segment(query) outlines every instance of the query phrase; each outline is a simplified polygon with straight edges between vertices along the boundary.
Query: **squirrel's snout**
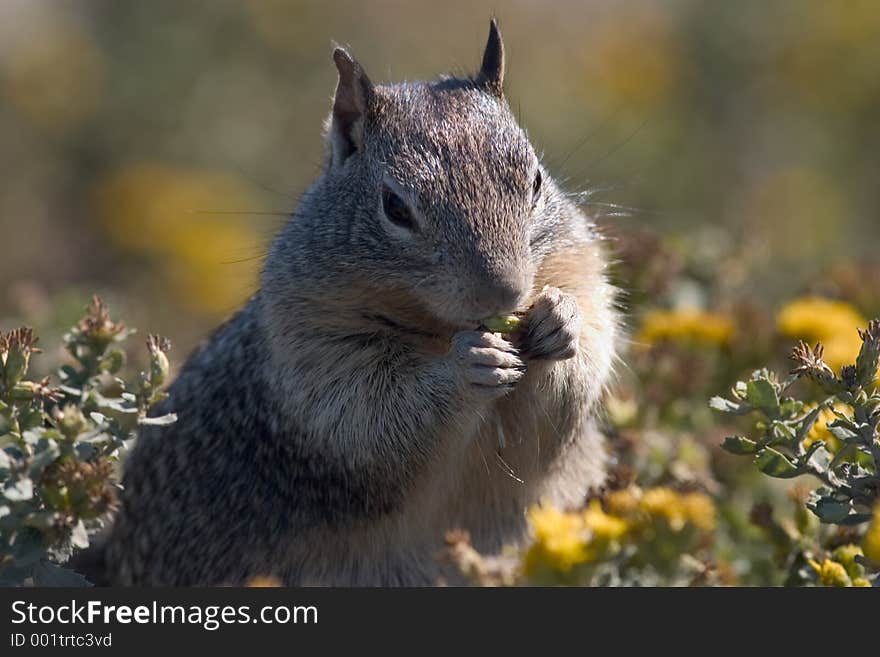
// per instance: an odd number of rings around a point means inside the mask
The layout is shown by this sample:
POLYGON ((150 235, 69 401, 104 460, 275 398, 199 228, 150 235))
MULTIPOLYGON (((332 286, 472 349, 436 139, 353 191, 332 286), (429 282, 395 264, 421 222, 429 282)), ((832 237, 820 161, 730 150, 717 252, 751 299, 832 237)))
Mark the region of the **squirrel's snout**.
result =
POLYGON ((498 280, 484 281, 474 287, 474 303, 476 316, 483 317, 512 312, 524 301, 530 288, 526 281, 511 277, 498 280))

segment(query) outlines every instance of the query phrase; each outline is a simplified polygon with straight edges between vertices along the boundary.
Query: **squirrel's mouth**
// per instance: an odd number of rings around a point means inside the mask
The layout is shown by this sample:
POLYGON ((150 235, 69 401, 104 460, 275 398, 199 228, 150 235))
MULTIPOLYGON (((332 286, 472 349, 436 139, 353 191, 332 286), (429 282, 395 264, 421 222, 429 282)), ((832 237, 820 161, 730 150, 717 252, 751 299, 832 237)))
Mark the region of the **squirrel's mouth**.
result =
POLYGON ((427 338, 444 338, 449 337, 455 332, 456 328, 443 324, 431 327, 429 321, 422 321, 418 322, 394 317, 378 313, 370 313, 363 316, 372 323, 377 324, 400 333, 427 338))

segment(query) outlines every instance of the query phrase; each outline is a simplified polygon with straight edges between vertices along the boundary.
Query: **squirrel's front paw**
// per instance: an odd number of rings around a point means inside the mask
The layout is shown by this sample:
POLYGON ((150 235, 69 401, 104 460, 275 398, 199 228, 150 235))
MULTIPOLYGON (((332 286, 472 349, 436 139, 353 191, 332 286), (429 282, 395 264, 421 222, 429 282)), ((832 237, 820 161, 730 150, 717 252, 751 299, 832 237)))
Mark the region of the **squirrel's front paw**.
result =
POLYGON ((519 346, 525 358, 532 360, 562 360, 575 357, 581 328, 581 316, 575 297, 556 288, 547 286, 540 293, 528 313, 526 326, 519 346))
POLYGON ((453 336, 449 357, 457 376, 469 392, 484 398, 494 398, 502 395, 511 390, 523 376, 526 370, 526 365, 519 357, 514 346, 499 335, 482 331, 462 331, 453 336))

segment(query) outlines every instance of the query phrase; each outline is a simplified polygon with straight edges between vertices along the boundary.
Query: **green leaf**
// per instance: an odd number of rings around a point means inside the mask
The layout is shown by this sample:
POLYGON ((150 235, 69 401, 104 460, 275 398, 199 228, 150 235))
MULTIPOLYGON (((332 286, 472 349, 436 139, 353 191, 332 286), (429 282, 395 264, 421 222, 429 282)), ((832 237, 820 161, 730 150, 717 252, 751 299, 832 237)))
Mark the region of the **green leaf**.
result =
POLYGON ((844 442, 850 442, 858 438, 858 434, 857 434, 846 427, 839 424, 837 420, 828 424, 827 426, 830 432, 838 439, 844 442))
POLYGON ((89 587, 93 585, 83 576, 70 569, 64 568, 42 559, 33 569, 32 573, 35 586, 58 587, 89 587))
POLYGON ((23 520, 23 524, 27 526, 32 527, 41 531, 46 531, 54 526, 59 516, 58 512, 46 510, 47 511, 39 511, 28 514, 23 520))
POLYGON ((82 520, 79 520, 73 528, 71 532, 71 542, 74 547, 84 549, 89 546, 89 538, 88 533, 82 520))
POLYGON ((739 405, 719 396, 713 396, 709 401, 710 408, 723 412, 732 412, 737 409, 739 405))
POLYGON ((23 478, 16 481, 10 482, 4 487, 3 494, 6 499, 11 502, 19 502, 29 500, 33 498, 33 483, 31 479, 27 478, 23 478))
POLYGON ((849 526, 854 526, 868 522, 873 518, 873 514, 869 513, 854 513, 841 520, 838 524, 849 526))
POLYGON ((780 415, 783 417, 789 417, 802 412, 804 404, 799 400, 791 398, 784 398, 780 404, 780 415))
POLYGON ((755 460, 755 463, 759 470, 771 477, 782 478, 791 478, 803 474, 803 471, 799 468, 780 452, 770 447, 766 447, 759 452, 755 460))
POLYGON ((805 438, 812 428, 822 410, 822 406, 818 406, 811 411, 808 415, 804 417, 799 426, 796 435, 797 441, 800 442, 805 438))
POLYGON ((0 586, 5 587, 18 587, 22 586, 27 578, 31 577, 32 573, 32 565, 19 566, 14 564, 4 567, 0 572, 0 586))
POLYGON ((731 436, 725 438, 721 446, 726 451, 730 453, 739 455, 754 454, 758 449, 757 443, 743 436, 731 436))
POLYGON ((779 399, 773 386, 767 379, 757 379, 747 382, 746 399, 751 405, 765 411, 777 411, 779 406, 779 399))
POLYGON ((779 421, 772 421, 771 428, 772 440, 770 440, 768 444, 790 443, 794 441, 795 437, 795 432, 785 424, 779 421))
POLYGON ((44 437, 37 442, 35 449, 35 454, 31 461, 29 472, 29 476, 34 479, 38 478, 46 467, 58 458, 60 454, 60 449, 55 441, 44 437))
POLYGON ((840 502, 828 497, 824 497, 819 499, 816 503, 808 506, 813 512, 823 523, 836 524, 841 522, 849 515, 850 505, 848 502, 840 502))
POLYGON ((171 413, 157 417, 147 417, 139 420, 139 425, 166 426, 172 424, 177 421, 177 416, 175 413, 171 413))
POLYGON ((744 415, 752 410, 751 406, 744 404, 740 404, 719 396, 715 396, 710 399, 709 404, 710 408, 721 412, 730 413, 738 415, 744 415))

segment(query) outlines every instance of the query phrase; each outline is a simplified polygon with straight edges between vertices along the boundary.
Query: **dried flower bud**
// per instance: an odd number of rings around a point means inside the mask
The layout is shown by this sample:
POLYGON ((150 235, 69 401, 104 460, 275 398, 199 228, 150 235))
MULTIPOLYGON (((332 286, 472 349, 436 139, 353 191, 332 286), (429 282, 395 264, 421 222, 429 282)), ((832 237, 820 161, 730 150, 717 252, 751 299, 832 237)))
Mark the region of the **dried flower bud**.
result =
POLYGON ((874 318, 863 332, 860 328, 859 335, 862 340, 862 345, 856 363, 856 371, 855 375, 860 385, 864 387, 870 386, 874 382, 880 360, 880 320, 874 318))
POLYGON ((100 365, 102 371, 108 372, 111 374, 115 374, 121 370, 125 362, 125 353, 120 349, 114 348, 109 350, 105 353, 100 365))
POLYGON ((39 351, 35 346, 38 340, 33 334, 32 328, 23 327, 11 331, 4 337, 4 360, 3 369, 4 381, 7 388, 11 388, 21 381, 28 368, 31 354, 39 351))
POLYGON ((859 383, 859 379, 856 366, 852 365, 846 365, 841 368, 840 374, 840 378, 846 388, 849 389, 855 388, 859 383))
POLYGON ((88 427, 87 421, 80 408, 73 404, 65 404, 64 408, 57 408, 53 409, 52 416, 60 430, 68 440, 73 440, 88 427))
POLYGON ((48 466, 41 477, 42 493, 50 499, 58 499, 65 510, 77 518, 86 519, 93 519, 116 509, 118 504, 116 490, 113 484, 113 463, 106 459, 97 459, 93 461, 58 460, 48 466))
POLYGON ((110 319, 109 309, 98 296, 94 296, 91 303, 87 308, 87 314, 80 321, 77 325, 78 330, 93 339, 99 341, 109 342, 117 335, 124 331, 124 324, 115 322, 110 319))
POLYGON ((792 374, 805 375, 820 383, 823 387, 830 388, 835 387, 836 380, 833 372, 823 359, 824 348, 820 342, 812 349, 805 341, 800 341, 789 356, 798 366, 792 370, 792 374))
POLYGON ((86 315, 64 336, 66 345, 71 354, 79 360, 100 358, 107 346, 113 342, 123 339, 127 334, 124 324, 111 321, 108 308, 99 297, 94 296, 86 311, 86 315))
POLYGON ((161 386, 167 378, 169 373, 169 362, 166 354, 172 346, 169 339, 156 335, 150 335, 146 342, 147 347, 149 351, 151 360, 150 375, 150 383, 153 387, 157 388, 161 386))

